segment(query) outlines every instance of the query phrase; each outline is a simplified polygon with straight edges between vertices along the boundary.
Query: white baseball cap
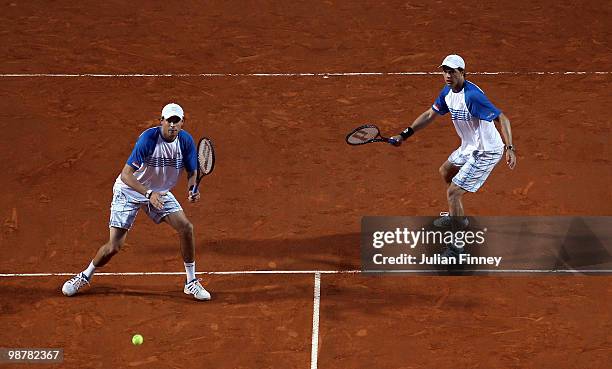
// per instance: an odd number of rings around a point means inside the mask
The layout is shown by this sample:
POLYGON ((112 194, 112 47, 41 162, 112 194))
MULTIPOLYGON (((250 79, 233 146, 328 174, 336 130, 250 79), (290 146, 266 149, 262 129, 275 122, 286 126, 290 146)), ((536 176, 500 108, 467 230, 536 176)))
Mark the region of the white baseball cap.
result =
POLYGON ((451 55, 446 56, 442 63, 439 67, 445 66, 448 67, 455 69, 459 68, 464 69, 465 69, 465 63, 462 57, 458 56, 460 55, 451 54, 451 55))
POLYGON ((163 119, 167 119, 173 116, 177 116, 182 120, 184 117, 184 112, 181 106, 175 103, 170 103, 166 105, 165 105, 163 109, 162 110, 162 117, 163 119))

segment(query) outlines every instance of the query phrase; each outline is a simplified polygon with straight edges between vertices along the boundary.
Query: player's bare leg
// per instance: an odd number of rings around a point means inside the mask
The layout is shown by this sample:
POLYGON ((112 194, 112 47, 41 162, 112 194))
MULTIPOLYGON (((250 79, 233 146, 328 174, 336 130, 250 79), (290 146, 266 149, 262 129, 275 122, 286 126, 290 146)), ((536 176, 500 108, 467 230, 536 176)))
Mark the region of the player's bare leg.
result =
MULTIPOLYGON (((438 170, 443 180, 447 186, 447 193, 452 183, 452 179, 459 171, 461 168, 453 164, 448 161, 445 161, 438 170)), ((451 227, 451 220, 450 215, 452 214, 449 205, 449 212, 440 212, 441 217, 434 220, 434 225, 438 227, 451 227)))
POLYGON ((464 210, 462 202, 462 197, 467 191, 453 183, 451 183, 447 191, 447 196, 449 208, 449 212, 451 217, 464 217, 464 210))
POLYGON ((100 247, 98 251, 93 260, 93 264, 96 268, 101 267, 107 264, 114 255, 118 253, 125 242, 127 236, 128 230, 123 228, 109 227, 109 240, 107 243, 100 247))
MULTIPOLYGON (((453 183, 451 183, 448 188, 447 192, 447 196, 449 208, 450 222, 450 227, 453 232, 459 232, 467 227, 467 220, 464 216, 464 211, 462 201, 462 197, 467 191, 453 183)), ((449 257, 455 257, 464 252, 463 250, 463 246, 458 246, 452 241, 446 248, 443 255, 449 257)))
POLYGON ((179 236, 181 252, 184 263, 193 263, 195 258, 195 240, 193 226, 191 222, 188 219, 183 211, 179 211, 170 214, 163 218, 163 221, 169 224, 172 228, 176 230, 179 236))
POLYGON ((452 181, 452 179, 459 171, 461 169, 448 161, 445 161, 439 169, 439 172, 442 178, 447 185, 451 185, 452 181))
POLYGON ((110 227, 109 234, 109 241, 98 249, 96 255, 87 268, 64 283, 62 287, 62 293, 67 296, 73 296, 83 287, 90 284, 90 281, 97 267, 100 267, 104 265, 118 252, 125 241, 128 230, 120 228, 110 227))
POLYGON ((201 285, 195 274, 195 240, 193 226, 183 211, 179 211, 170 214, 163 218, 163 221, 169 224, 172 228, 176 230, 179 236, 181 252, 186 270, 186 283, 184 287, 184 293, 193 295, 197 300, 210 300, 211 296, 209 292, 201 285))

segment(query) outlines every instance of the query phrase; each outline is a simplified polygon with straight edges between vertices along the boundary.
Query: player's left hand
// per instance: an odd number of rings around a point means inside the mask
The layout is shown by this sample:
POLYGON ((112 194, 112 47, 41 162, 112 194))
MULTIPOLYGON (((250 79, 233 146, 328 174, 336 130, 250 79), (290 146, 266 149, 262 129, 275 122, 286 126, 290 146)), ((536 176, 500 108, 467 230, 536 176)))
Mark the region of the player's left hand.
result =
POLYGON ((401 145, 404 140, 401 135, 398 135, 390 137, 388 143, 392 145, 397 147, 401 146, 401 145))
POLYGON ((188 199, 189 202, 194 203, 199 201, 200 199, 200 193, 199 191, 195 193, 191 190, 189 190, 188 199))
POLYGON ((158 210, 162 210, 164 207, 164 202, 163 197, 167 194, 164 192, 165 193, 159 192, 152 192, 151 197, 150 195, 149 201, 152 206, 158 210))
POLYGON ((517 161, 515 152, 512 150, 506 150, 506 160, 507 164, 510 169, 514 169, 516 165, 516 161, 517 161))

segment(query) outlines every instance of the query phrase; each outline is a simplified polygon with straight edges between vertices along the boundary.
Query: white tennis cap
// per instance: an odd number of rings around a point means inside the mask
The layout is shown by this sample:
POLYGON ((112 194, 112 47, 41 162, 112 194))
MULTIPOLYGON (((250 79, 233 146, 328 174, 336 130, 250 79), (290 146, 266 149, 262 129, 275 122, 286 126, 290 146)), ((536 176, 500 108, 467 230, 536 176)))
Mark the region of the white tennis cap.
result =
POLYGON ((181 106, 175 103, 170 103, 166 105, 165 105, 163 109, 162 110, 162 117, 163 119, 167 119, 173 116, 177 116, 182 120, 184 117, 184 112, 181 106))
POLYGON ((453 54, 447 56, 439 67, 446 66, 455 69, 459 68, 464 69, 465 69, 465 63, 463 59, 463 58, 458 55, 453 54))

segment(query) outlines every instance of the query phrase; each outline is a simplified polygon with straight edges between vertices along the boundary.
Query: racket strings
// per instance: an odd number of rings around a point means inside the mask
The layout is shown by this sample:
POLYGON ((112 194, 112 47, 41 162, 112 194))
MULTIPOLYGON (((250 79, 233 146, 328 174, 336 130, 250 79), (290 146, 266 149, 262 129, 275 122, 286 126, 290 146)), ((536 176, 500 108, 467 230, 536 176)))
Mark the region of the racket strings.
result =
POLYGON ((347 142, 350 144, 358 144, 363 143, 376 138, 379 134, 378 128, 374 126, 365 126, 357 129, 353 132, 347 137, 347 142))
POLYGON ((212 169, 214 161, 214 152, 211 144, 207 140, 200 145, 198 152, 198 160, 200 168, 203 174, 208 174, 212 169))

